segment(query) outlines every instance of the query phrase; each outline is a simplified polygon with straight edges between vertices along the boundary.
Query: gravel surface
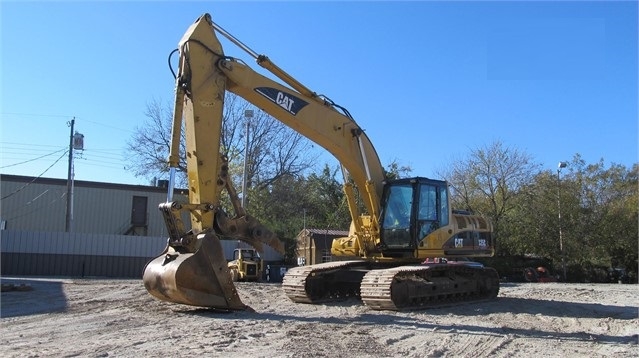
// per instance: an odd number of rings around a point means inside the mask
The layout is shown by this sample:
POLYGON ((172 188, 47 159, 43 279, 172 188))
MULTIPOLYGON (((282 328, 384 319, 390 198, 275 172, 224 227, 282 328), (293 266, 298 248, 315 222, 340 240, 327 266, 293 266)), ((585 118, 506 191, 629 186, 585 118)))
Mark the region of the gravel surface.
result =
POLYGON ((1 335, 0 356, 5 357, 101 357, 178 356, 193 355, 235 357, 507 357, 533 356, 538 357, 639 357, 638 286, 613 284, 509 284, 503 284, 498 298, 492 301, 421 311, 397 312, 372 310, 355 299, 329 304, 312 305, 292 303, 284 294, 279 284, 241 283, 237 285, 240 296, 255 312, 218 312, 159 301, 147 293, 141 280, 33 278, 2 278, 2 283, 22 288, 1 293, 1 335))

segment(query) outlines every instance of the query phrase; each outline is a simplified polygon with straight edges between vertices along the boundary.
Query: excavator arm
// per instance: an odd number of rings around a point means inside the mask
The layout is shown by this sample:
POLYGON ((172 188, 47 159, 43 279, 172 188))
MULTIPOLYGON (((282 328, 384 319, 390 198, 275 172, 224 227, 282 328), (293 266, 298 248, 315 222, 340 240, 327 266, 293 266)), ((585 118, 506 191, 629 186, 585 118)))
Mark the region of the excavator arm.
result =
MULTIPOLYGON (((272 62, 267 56, 257 54, 216 24, 210 23, 216 30, 244 50, 255 59, 258 64, 269 71, 291 87, 290 88, 259 74, 240 60, 230 57, 219 57, 216 63, 217 67, 226 77, 228 91, 235 93, 266 112, 278 120, 322 147, 332 154, 341 164, 344 172, 345 190, 355 229, 355 235, 369 238, 378 237, 379 199, 382 193, 384 177, 384 171, 378 156, 369 138, 345 109, 336 105, 328 99, 318 95, 299 82, 272 62), (353 185, 360 191, 367 215, 361 215, 355 202, 353 185)), ((203 26, 209 25, 208 21, 203 26)))
POLYGON ((345 190, 354 227, 355 237, 367 238, 362 244, 370 243, 378 234, 379 198, 382 192, 383 172, 381 164, 372 144, 364 132, 353 119, 337 111, 329 102, 318 97, 309 97, 279 84, 259 74, 241 62, 234 59, 223 59, 217 64, 227 78, 227 86, 228 90, 242 97, 324 148, 336 157, 345 172, 345 190), (359 189, 367 215, 361 214, 355 201, 353 186, 359 189))

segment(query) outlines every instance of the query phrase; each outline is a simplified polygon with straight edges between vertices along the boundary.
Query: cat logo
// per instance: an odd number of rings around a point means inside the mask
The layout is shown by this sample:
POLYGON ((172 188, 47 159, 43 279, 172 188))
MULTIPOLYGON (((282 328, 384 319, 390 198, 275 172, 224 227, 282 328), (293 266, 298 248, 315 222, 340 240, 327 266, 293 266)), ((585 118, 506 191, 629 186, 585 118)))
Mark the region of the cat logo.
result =
POLYGON ((295 115, 303 108, 309 103, 288 93, 286 93, 277 89, 269 87, 259 87, 254 90, 279 106, 285 110, 290 114, 295 115))
POLYGON ((276 96, 276 98, 275 102, 283 108, 290 112, 292 107, 294 103, 294 100, 288 97, 283 93, 282 92, 278 92, 276 96))

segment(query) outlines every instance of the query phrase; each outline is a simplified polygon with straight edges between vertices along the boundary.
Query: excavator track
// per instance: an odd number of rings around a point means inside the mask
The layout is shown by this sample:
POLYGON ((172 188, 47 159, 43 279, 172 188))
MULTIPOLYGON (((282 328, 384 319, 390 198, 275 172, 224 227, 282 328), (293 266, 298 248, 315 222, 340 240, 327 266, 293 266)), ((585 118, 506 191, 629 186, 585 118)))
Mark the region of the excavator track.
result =
POLYGON ((493 299, 499 294, 499 276, 494 269, 468 262, 451 262, 443 264, 401 266, 388 268, 357 260, 355 261, 340 261, 297 267, 289 270, 283 280, 282 286, 286 294, 292 301, 300 303, 320 303, 334 301, 351 297, 360 297, 364 304, 376 310, 411 310, 432 308, 493 299))
POLYGON ((376 310, 412 310, 441 307, 462 303, 482 301, 496 298, 499 291, 499 277, 495 269, 464 263, 448 264, 404 266, 380 270, 371 270, 363 279, 361 285, 361 300, 368 306, 376 310))
POLYGON ((362 279, 369 270, 365 261, 356 260, 354 261, 339 261, 292 268, 284 275, 282 286, 286 294, 292 301, 300 303, 318 303, 337 300, 355 296, 359 296, 359 286, 362 279))

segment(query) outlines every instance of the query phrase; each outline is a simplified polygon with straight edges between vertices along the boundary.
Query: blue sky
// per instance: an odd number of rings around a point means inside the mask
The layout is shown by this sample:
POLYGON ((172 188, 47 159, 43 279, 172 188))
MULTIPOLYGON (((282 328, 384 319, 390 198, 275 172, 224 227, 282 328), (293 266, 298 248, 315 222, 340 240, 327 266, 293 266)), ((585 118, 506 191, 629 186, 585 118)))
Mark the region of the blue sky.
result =
MULTIPOLYGON (((3 1, 0 5, 2 65, 0 173, 37 176, 67 178, 67 157, 60 157, 70 138, 67 123, 75 116, 75 129, 85 136, 85 151, 75 163, 75 179, 147 185, 148 181, 128 174, 124 149, 135 128, 143 124, 146 104, 153 100, 172 101, 174 84, 166 59, 190 24, 203 13, 210 12, 215 21, 258 53, 262 53, 314 91, 326 95, 349 110, 370 137, 384 165, 393 160, 412 167, 414 175, 436 177, 436 172, 457 158, 497 140, 530 154, 543 168, 555 170, 558 160, 569 160, 578 152, 588 164, 601 160, 630 166, 637 162, 637 78, 637 2, 549 2, 545 1, 497 2, 294 2, 171 2, 167 1, 55 2, 3 1)), ((252 62, 242 51, 224 42, 226 53, 252 62)))

